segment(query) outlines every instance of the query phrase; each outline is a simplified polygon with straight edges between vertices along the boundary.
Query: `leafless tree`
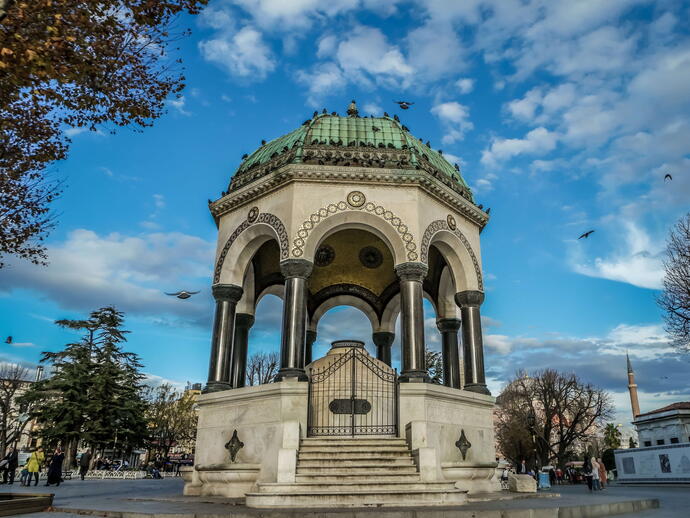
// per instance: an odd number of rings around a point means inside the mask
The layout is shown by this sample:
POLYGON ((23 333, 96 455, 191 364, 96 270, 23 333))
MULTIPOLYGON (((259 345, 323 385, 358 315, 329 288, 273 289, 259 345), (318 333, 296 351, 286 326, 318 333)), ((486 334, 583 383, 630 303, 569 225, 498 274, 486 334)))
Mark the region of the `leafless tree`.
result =
POLYGON ((664 263, 665 269, 665 275, 663 283, 663 291, 658 300, 659 305, 665 313, 664 317, 667 331, 671 337, 674 347, 683 352, 690 352, 690 212, 678 221, 670 233, 667 246, 666 259, 664 263))
POLYGON ((274 352, 270 353, 256 353, 251 356, 248 361, 246 374, 247 380, 247 384, 250 386, 264 384, 272 382, 277 374, 279 365, 279 357, 277 353, 274 352))
POLYGON ((23 433, 29 421, 26 410, 17 403, 16 399, 30 383, 28 377, 29 372, 27 368, 14 364, 5 363, 0 366, 0 454, 4 456, 8 445, 16 443, 23 433))
POLYGON ((613 414, 613 408, 609 395, 599 388, 584 383, 574 374, 561 373, 547 368, 530 376, 523 372, 518 373, 515 379, 510 381, 497 400, 499 407, 496 414, 496 429, 499 445, 504 454, 517 464, 524 458, 534 458, 542 466, 554 461, 562 465, 575 455, 578 448, 582 448, 613 414))

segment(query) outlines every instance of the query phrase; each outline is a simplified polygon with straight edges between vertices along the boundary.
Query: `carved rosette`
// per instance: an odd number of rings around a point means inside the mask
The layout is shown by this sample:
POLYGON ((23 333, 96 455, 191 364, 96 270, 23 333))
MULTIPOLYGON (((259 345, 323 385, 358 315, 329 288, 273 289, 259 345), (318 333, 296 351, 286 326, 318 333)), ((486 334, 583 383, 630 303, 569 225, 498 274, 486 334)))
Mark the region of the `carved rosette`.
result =
POLYGON ((358 191, 351 191, 347 196, 347 203, 354 208, 358 208, 362 206, 366 201, 366 197, 362 192, 358 191))
POLYGON ((422 282, 428 272, 428 267, 426 264, 417 262, 407 262, 395 266, 395 271, 401 281, 413 281, 422 282))
POLYGON ((258 217, 259 213, 259 209, 255 206, 256 207, 252 207, 248 213, 247 220, 249 223, 253 223, 258 217))
POLYGON ((459 449, 462 456, 462 460, 465 461, 466 457, 468 451, 472 446, 465 434, 464 430, 462 428, 460 437, 458 441, 456 441, 455 446, 459 449))
POLYGON ((230 459, 233 464, 236 460, 236 457, 240 449, 244 447, 244 443, 239 439, 238 434, 236 429, 235 429, 231 438, 225 445, 225 448, 229 451, 230 455, 230 459))

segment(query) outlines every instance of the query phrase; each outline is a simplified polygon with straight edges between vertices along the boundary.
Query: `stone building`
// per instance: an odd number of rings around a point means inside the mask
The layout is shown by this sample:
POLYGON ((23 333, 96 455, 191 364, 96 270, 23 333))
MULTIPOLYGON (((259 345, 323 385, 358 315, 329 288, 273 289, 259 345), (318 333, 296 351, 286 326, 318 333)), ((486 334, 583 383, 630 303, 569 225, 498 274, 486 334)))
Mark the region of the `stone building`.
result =
POLYGON ((492 410, 494 403, 485 383, 480 307, 484 299, 479 236, 489 217, 476 202, 458 167, 410 133, 397 117, 360 117, 353 100, 345 116, 316 112, 296 130, 263 145, 245 158, 220 198, 208 204, 219 228, 213 286, 216 308, 208 382, 200 398, 195 468, 186 473, 185 494, 246 496, 248 506, 401 505, 463 503, 466 493, 496 489, 492 410), (275 383, 245 388, 247 350, 256 304, 268 293, 283 298, 280 368, 275 383), (370 321, 376 358, 371 357, 360 342, 338 341, 324 359, 311 357, 320 319, 330 308, 345 305, 360 309, 370 321), (428 383, 425 361, 423 298, 433 303, 442 340, 444 387, 428 383), (401 373, 390 368, 397 316, 401 319, 401 373))

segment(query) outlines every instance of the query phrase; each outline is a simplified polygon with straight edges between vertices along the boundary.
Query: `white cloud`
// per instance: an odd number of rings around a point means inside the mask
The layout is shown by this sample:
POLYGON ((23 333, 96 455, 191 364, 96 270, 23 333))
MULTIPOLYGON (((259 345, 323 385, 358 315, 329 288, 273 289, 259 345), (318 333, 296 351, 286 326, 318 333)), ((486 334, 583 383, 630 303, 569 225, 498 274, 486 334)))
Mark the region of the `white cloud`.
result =
POLYGON ((402 53, 398 47, 389 43, 386 37, 379 29, 365 26, 357 26, 348 33, 348 37, 339 43, 336 55, 339 65, 346 74, 352 74, 366 84, 372 77, 375 81, 394 85, 400 80, 404 80, 412 75, 413 69, 406 61, 402 53))
POLYGON ((341 70, 335 63, 328 62, 316 66, 310 71, 298 71, 296 76, 297 80, 308 88, 308 96, 307 101, 310 106, 318 108, 323 97, 343 89, 346 83, 341 70))
POLYGON ((582 241, 575 243, 571 253, 571 264, 574 271, 587 276, 607 279, 631 284, 642 288, 655 289, 661 289, 664 272, 662 258, 662 247, 660 243, 653 243, 645 231, 632 221, 616 221, 616 225, 624 228, 625 234, 623 247, 606 258, 596 257, 592 262, 583 258, 582 241))
POLYGON ((453 101, 438 104, 432 107, 431 112, 441 120, 445 130, 445 134, 442 139, 443 144, 450 144, 463 139, 466 132, 473 129, 473 124, 469 119, 469 108, 457 102, 453 101))
POLYGON ((420 82, 431 81, 450 75, 464 68, 464 52, 456 32, 452 25, 446 21, 442 22, 432 21, 409 32, 406 39, 408 50, 409 62, 419 76, 420 82))
POLYGON ((494 350, 500 354, 507 354, 511 352, 513 345, 512 341, 509 337, 505 335, 493 334, 488 334, 484 336, 484 344, 489 348, 494 350))
POLYGON ((213 38, 199 42, 199 48, 204 59, 217 64, 234 76, 251 80, 261 80, 276 68, 276 62, 270 48, 263 40, 262 33, 250 26, 246 26, 233 33, 220 32, 213 38))
POLYGON ((320 58, 331 57, 334 53, 336 49, 337 45, 337 40, 336 36, 332 34, 328 34, 319 39, 317 46, 317 57, 320 58))
POLYGON ((472 92, 474 88, 474 79, 468 78, 462 78, 454 82, 461 94, 467 94, 472 92))
POLYGON ((47 246, 50 263, 47 267, 36 266, 24 261, 13 261, 0 271, 0 284, 2 291, 9 292, 16 289, 25 289, 40 293, 64 309, 86 312, 110 304, 128 313, 159 316, 163 314, 172 314, 188 321, 207 320, 209 308, 208 293, 203 293, 185 301, 164 295, 165 291, 172 292, 182 289, 198 289, 208 284, 214 256, 214 245, 195 236, 178 233, 151 233, 129 236, 116 233, 101 235, 85 228, 71 231, 66 240, 47 246))
POLYGON ((543 154, 552 151, 556 146, 559 136, 543 127, 538 127, 527 133, 524 139, 515 139, 495 138, 492 142, 490 148, 483 151, 481 161, 484 165, 494 165, 498 162, 506 160, 522 154, 543 154))
POLYGON ((174 99, 168 99, 167 104, 173 107, 176 111, 182 115, 186 116, 190 116, 192 114, 186 108, 186 99, 184 95, 180 95, 180 96, 174 99))
POLYGON ((371 102, 363 105, 362 109, 365 114, 370 115, 381 116, 383 112, 383 108, 379 105, 375 103, 371 102))

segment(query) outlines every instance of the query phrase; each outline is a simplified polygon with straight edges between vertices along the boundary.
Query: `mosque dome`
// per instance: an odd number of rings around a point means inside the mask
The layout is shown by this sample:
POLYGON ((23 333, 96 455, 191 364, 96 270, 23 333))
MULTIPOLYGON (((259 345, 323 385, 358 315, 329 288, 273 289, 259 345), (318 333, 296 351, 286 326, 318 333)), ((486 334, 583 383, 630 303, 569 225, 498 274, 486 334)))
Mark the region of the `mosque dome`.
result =
POLYGON ((349 107, 347 116, 341 116, 336 113, 316 112, 298 128, 269 142, 263 142, 260 148, 246 156, 232 178, 228 191, 234 191, 288 164, 306 164, 366 168, 381 168, 416 171, 421 170, 434 177, 469 201, 474 202, 470 188, 462 177, 458 165, 452 165, 444 158, 442 151, 433 149, 426 143, 412 135, 407 127, 401 123, 397 116, 391 117, 386 114, 382 117, 359 117, 354 100, 349 107))

